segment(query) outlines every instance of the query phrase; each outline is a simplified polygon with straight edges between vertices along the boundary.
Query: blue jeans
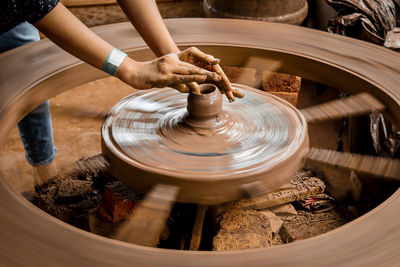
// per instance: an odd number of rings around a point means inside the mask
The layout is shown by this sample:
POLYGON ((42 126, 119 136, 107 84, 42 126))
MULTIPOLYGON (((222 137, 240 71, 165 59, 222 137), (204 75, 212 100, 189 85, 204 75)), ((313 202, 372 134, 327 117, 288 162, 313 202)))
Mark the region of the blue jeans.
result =
MULTIPOLYGON (((54 146, 52 126, 49 104, 49 102, 47 101, 32 111, 19 122, 18 125, 19 132, 24 146, 26 159, 33 166, 37 166, 49 163, 53 161, 56 154, 56 150, 54 146)), ((32 25, 25 21, 7 32, 0 34, 0 53, 4 52, 11 49, 36 41, 40 39, 37 29, 32 25)))

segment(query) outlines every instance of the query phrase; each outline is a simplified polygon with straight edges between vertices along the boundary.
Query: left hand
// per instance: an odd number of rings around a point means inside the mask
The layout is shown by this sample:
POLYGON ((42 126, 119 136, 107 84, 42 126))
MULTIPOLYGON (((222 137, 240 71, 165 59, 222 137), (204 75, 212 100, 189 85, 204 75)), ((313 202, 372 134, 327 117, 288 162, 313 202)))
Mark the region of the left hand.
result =
POLYGON ((176 86, 176 85, 194 82, 218 82, 221 78, 218 74, 195 66, 186 62, 180 61, 177 55, 173 53, 171 53, 150 61, 138 62, 128 57, 126 57, 118 69, 117 68, 116 77, 117 77, 126 83, 137 89, 147 89, 155 87, 176 86))
MULTIPOLYGON (((232 87, 227 77, 218 63, 220 60, 210 55, 204 53, 194 46, 189 48, 182 51, 178 54, 179 59, 181 60, 208 70, 215 72, 221 76, 221 80, 216 83, 218 87, 222 92, 226 94, 229 101, 235 101, 235 96, 240 98, 244 95, 239 91, 233 88, 232 87)), ((188 92, 189 90, 188 86, 182 84, 177 86, 176 85, 176 89, 182 92, 188 92)), ((195 87, 196 85, 192 83, 188 83, 189 87, 195 87)))

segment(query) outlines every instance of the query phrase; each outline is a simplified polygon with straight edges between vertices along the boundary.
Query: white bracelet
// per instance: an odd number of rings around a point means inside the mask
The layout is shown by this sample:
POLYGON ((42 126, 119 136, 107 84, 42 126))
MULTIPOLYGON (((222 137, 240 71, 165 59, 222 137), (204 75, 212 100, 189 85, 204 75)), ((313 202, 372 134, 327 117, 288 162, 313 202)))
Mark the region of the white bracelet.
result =
POLYGON ((114 76, 116 71, 127 55, 127 54, 123 52, 116 48, 114 48, 109 55, 102 67, 102 70, 107 73, 113 76, 114 76))

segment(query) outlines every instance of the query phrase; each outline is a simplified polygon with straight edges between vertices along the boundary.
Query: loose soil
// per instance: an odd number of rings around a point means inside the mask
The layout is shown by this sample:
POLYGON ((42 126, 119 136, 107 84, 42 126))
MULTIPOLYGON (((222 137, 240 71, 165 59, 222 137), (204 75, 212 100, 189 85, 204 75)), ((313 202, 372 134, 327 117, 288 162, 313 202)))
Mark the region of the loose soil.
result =
MULTIPOLYGON (((117 180, 108 172, 106 167, 91 167, 93 160, 102 156, 97 156, 80 160, 66 171, 58 175, 51 181, 39 188, 31 200, 36 206, 55 217, 78 228, 107 237, 111 237, 122 223, 135 211, 134 207, 142 198, 142 194, 124 185, 117 180), (125 201, 130 201, 134 203, 131 207, 119 206, 120 210, 129 212, 119 213, 115 219, 103 215, 108 212, 101 209, 106 205, 116 206, 125 201), (105 199, 110 199, 104 192, 108 190, 115 193, 122 199, 111 199, 112 203, 103 203, 105 199)), ((316 236, 327 232, 339 227, 349 221, 335 208, 319 213, 296 208, 297 215, 281 214, 277 216, 284 222, 281 230, 276 233, 272 231, 271 224, 263 212, 250 209, 244 209, 236 207, 232 209, 232 205, 215 206, 210 209, 206 216, 202 242, 200 246, 200 250, 224 250, 269 247, 292 242, 316 236)), ((161 234, 159 247, 173 249, 188 249, 197 208, 197 204, 188 204, 176 203, 167 222, 167 229, 161 234)), ((298 202, 296 207, 302 207, 298 202)))

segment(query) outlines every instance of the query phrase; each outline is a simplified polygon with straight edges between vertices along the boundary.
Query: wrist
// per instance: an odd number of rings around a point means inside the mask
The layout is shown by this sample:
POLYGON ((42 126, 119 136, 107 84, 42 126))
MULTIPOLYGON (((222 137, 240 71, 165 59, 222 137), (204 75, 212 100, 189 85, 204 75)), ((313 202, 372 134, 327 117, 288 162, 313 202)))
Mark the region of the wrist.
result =
POLYGON ((113 76, 115 76, 115 74, 117 70, 127 56, 127 54, 123 52, 116 48, 114 48, 109 54, 107 58, 103 64, 102 69, 105 72, 113 76))
POLYGON ((121 64, 117 70, 115 74, 115 78, 116 77, 122 81, 132 86, 134 86, 134 78, 136 77, 136 73, 138 69, 138 64, 140 63, 136 61, 131 58, 127 57, 126 57, 121 64))
POLYGON ((174 54, 179 54, 181 52, 179 48, 175 45, 173 46, 163 47, 163 48, 159 53, 155 53, 157 57, 159 57, 169 54, 173 53, 174 54))
POLYGON ((178 54, 182 51, 176 46, 173 48, 172 48, 170 53, 173 53, 178 54))

